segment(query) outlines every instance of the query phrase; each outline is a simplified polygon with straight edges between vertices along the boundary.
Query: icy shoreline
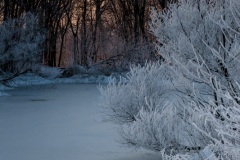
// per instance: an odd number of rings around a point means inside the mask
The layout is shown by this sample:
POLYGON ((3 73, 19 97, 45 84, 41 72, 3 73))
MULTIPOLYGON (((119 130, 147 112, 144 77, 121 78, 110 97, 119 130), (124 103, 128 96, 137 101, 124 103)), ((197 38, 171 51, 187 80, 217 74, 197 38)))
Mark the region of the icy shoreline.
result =
POLYGON ((10 81, 8 82, 7 86, 0 84, 0 96, 6 96, 10 95, 5 92, 8 90, 10 90, 14 88, 28 86, 40 85, 55 84, 107 84, 109 81, 110 76, 98 75, 89 75, 85 74, 81 75, 77 75, 67 78, 45 78, 37 75, 33 73, 26 73, 26 74, 16 77, 10 81))

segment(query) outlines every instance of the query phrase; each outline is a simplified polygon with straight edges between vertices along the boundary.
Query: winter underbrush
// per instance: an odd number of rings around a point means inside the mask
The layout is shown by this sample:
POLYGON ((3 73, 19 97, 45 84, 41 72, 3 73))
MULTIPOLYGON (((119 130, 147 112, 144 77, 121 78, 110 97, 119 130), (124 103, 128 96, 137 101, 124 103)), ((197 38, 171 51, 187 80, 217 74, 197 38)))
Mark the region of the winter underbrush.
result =
MULTIPOLYGON (((173 83, 178 77, 173 75, 172 71, 168 65, 161 65, 158 63, 150 63, 142 67, 138 66, 131 69, 126 78, 116 82, 113 78, 109 85, 105 88, 100 88, 102 95, 103 106, 106 108, 106 119, 117 124, 121 125, 121 129, 122 143, 124 143, 131 146, 140 147, 156 151, 160 151, 164 149, 169 152, 176 150, 180 151, 195 150, 200 149, 206 145, 208 140, 203 134, 194 128, 190 123, 186 123, 186 119, 190 119, 192 115, 191 114, 187 107, 183 107, 185 103, 181 99, 182 94, 175 90, 175 87, 173 83)), ((199 119, 191 119, 197 122, 199 119)))
POLYGON ((122 138, 122 142, 130 146, 139 147, 160 152, 161 151, 163 155, 163 159, 228 159, 235 160, 239 159, 240 153, 240 111, 240 79, 238 71, 240 67, 239 59, 240 41, 240 3, 236 0, 215 0, 209 1, 193 0, 179 0, 178 4, 171 4, 165 12, 152 11, 152 19, 151 30, 157 40, 156 44, 157 50, 164 60, 162 64, 156 63, 149 63, 142 67, 138 66, 132 68, 128 74, 127 78, 123 79, 119 82, 113 81, 106 87, 100 88, 102 96, 102 104, 106 110, 106 119, 119 125, 121 129, 120 133, 122 138))
POLYGON ((159 152, 161 151, 164 159, 177 159, 185 160, 194 158, 199 159, 203 158, 206 159, 232 159, 237 160, 240 154, 240 138, 239 134, 240 130, 240 107, 233 96, 219 88, 216 91, 217 96, 222 98, 225 105, 216 105, 213 98, 204 96, 205 104, 197 104, 203 102, 203 98, 196 99, 197 91, 205 87, 204 85, 192 86, 189 81, 185 82, 177 81, 182 77, 177 77, 168 65, 156 63, 147 64, 143 67, 132 67, 126 78, 116 81, 113 77, 107 87, 100 87, 102 101, 105 111, 105 120, 112 122, 120 126, 121 143, 130 146, 138 148, 139 147, 159 152), (194 90, 190 97, 176 88, 185 88, 188 83, 194 90))

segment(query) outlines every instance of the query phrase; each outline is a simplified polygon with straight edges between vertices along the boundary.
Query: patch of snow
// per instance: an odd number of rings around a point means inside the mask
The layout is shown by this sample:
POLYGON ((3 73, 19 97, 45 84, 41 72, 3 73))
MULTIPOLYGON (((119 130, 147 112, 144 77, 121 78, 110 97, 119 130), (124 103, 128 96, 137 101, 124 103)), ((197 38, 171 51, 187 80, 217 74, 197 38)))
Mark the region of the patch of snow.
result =
POLYGON ((209 147, 205 147, 205 148, 198 153, 199 154, 194 154, 191 159, 192 160, 197 160, 201 159, 206 160, 218 160, 218 159, 214 154, 209 147))
POLYGON ((28 86, 33 85, 49 84, 53 83, 51 82, 53 81, 45 78, 44 78, 32 73, 26 73, 26 74, 18 76, 19 77, 16 77, 10 81, 8 83, 9 86, 14 87, 28 86))
POLYGON ((18 87, 35 85, 54 84, 91 84, 108 83, 109 79, 109 77, 108 76, 100 75, 93 76, 85 75, 77 75, 72 77, 66 78, 58 78, 54 79, 44 78, 33 73, 26 73, 28 74, 21 75, 17 77, 16 77, 9 82, 8 85, 12 87, 18 87))
POLYGON ((40 68, 39 74, 43 76, 43 77, 47 77, 49 79, 54 79, 60 76, 63 72, 64 71, 56 67, 52 67, 42 66, 40 68))
POLYGON ((0 83, 0 97, 3 96, 8 96, 10 95, 5 92, 6 91, 12 89, 12 88, 6 86, 0 83))
POLYGON ((56 79, 56 82, 61 83, 71 83, 86 84, 105 84, 109 82, 109 78, 108 76, 100 75, 91 76, 87 75, 75 75, 75 76, 68 78, 60 78, 56 79))
POLYGON ((0 91, 0 97, 3 96, 8 96, 10 95, 4 92, 0 91))
POLYGON ((0 91, 8 90, 12 89, 11 88, 4 85, 0 83, 0 91))

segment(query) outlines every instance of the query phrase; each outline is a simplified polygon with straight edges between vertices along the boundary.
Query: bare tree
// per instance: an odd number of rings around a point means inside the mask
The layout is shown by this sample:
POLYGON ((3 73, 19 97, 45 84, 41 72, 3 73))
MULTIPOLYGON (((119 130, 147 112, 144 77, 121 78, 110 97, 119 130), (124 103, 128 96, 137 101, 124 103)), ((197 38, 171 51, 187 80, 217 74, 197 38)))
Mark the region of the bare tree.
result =
MULTIPOLYGON (((150 12, 150 8, 153 6, 159 8, 162 4, 157 0, 118 0, 114 1, 110 0, 60 0, 56 1, 52 0, 3 0, 1 9, 0 9, 3 20, 20 16, 26 12, 30 12, 34 14, 38 17, 39 23, 46 30, 46 40, 44 46, 44 50, 42 58, 43 63, 50 66, 62 66, 63 57, 66 51, 64 47, 69 48, 72 52, 74 64, 80 64, 87 67, 95 64, 101 60, 105 60, 110 57, 120 53, 121 48, 128 48, 127 45, 143 46, 147 43, 151 42, 152 37, 148 32, 148 25, 150 12), (118 46, 117 50, 110 49, 106 50, 107 46, 118 46), (67 41, 72 41, 73 47, 66 45, 67 41), (126 46, 122 47, 124 43, 126 46)), ((126 56, 130 59, 131 59, 131 56, 126 56)), ((123 54, 126 51, 122 51, 123 54)))

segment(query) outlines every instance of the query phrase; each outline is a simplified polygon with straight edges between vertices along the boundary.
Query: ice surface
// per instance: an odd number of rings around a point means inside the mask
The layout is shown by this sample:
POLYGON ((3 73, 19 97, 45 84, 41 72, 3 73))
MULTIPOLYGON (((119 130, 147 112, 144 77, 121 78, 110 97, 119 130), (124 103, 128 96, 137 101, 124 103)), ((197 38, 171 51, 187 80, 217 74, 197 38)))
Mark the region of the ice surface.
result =
POLYGON ((0 97, 0 160, 159 160, 161 155, 143 150, 136 151, 122 146, 116 141, 119 140, 116 126, 101 121, 101 109, 98 104, 98 98, 100 94, 95 84, 59 84, 55 85, 32 86, 5 91, 9 96, 0 97))

